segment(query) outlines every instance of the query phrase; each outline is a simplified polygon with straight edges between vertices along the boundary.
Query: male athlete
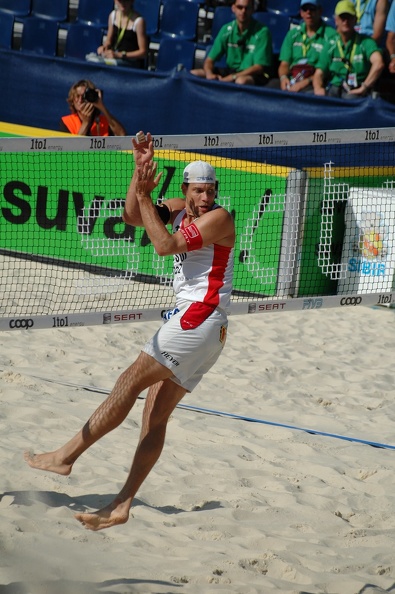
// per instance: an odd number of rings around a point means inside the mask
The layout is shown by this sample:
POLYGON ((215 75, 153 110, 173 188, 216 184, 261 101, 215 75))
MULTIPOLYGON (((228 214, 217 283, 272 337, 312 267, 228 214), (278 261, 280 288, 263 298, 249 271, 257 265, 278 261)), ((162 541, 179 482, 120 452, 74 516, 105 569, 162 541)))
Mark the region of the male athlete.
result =
POLYGON ((31 467, 69 476, 78 457, 99 439, 119 425, 127 416, 141 392, 149 387, 143 413, 141 434, 128 477, 120 492, 109 505, 93 513, 79 513, 74 516, 89 530, 99 530, 127 522, 133 498, 160 456, 164 443, 167 423, 171 413, 186 393, 191 391, 217 360, 225 343, 227 324, 226 310, 230 299, 232 284, 235 232, 233 219, 227 211, 215 203, 217 181, 214 168, 204 161, 191 162, 184 170, 181 189, 184 197, 169 199, 160 206, 152 204, 151 193, 158 185, 161 175, 156 175, 157 164, 153 162, 153 145, 150 133, 142 143, 142 131, 133 142, 135 169, 126 198, 124 213, 125 223, 144 227, 158 255, 174 255, 174 289, 176 296, 176 307, 174 313, 145 346, 135 362, 121 374, 108 398, 103 402, 79 432, 66 444, 54 452, 35 455, 27 452, 24 457, 31 467), (169 233, 166 226, 170 222, 173 226, 173 234, 169 233))

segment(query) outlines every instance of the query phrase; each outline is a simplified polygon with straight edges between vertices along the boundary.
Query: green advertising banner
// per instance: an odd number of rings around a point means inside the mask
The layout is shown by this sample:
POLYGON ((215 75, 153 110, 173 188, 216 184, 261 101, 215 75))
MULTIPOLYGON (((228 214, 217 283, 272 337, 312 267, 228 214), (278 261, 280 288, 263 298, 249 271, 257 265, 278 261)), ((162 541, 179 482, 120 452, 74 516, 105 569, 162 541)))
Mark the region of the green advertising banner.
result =
MULTIPOLYGON (((170 277, 172 272, 172 258, 158 258, 143 229, 125 225, 122 219, 123 203, 134 167, 132 153, 127 151, 52 152, 0 153, 1 204, 0 233, 0 249, 4 253, 34 257, 49 261, 82 266, 96 272, 101 271, 105 274, 122 274, 143 277, 170 277)), ((155 155, 159 171, 164 171, 154 201, 181 195, 182 170, 192 159, 207 159, 215 166, 219 183, 218 202, 230 211, 235 219, 237 234, 235 258, 235 290, 269 296, 275 294, 281 254, 287 180, 292 169, 187 152, 158 150, 155 155)))

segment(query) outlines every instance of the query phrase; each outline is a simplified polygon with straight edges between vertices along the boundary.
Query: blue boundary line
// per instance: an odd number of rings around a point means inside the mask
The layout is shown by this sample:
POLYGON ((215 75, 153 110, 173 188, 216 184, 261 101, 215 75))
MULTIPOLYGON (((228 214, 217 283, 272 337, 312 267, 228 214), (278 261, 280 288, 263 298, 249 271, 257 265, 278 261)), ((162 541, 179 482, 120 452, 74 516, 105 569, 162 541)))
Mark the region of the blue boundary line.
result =
POLYGON ((294 425, 285 424, 277 422, 274 422, 256 418, 213 410, 180 403, 177 407, 202 413, 230 418, 237 420, 241 420, 253 423, 257 423, 289 429, 303 431, 310 434, 334 438, 343 440, 372 446, 377 448, 395 450, 395 445, 393 445, 356 438, 333 433, 326 432, 313 429, 305 428, 294 425))
MULTIPOLYGON (((241 415, 180 403, 175 408, 193 411, 204 414, 223 417, 271 426, 284 428, 292 430, 301 431, 314 435, 329 437, 370 446, 382 449, 395 450, 395 445, 388 444, 332 433, 317 430, 283 423, 277 422, 241 415)), ((101 388, 93 386, 83 385, 65 381, 55 380, 31 374, 30 376, 52 383, 64 385, 97 393, 106 394, 110 394, 111 390, 105 388, 101 388)), ((146 400, 141 395, 139 399, 146 400)))

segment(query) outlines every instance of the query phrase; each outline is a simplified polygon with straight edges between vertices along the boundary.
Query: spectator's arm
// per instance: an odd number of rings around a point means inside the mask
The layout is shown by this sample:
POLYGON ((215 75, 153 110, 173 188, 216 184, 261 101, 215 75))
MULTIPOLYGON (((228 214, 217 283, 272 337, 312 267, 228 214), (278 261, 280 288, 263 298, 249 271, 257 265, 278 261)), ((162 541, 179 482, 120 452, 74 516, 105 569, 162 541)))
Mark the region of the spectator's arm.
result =
POLYGON ((325 94, 325 83, 324 72, 321 68, 316 68, 315 73, 314 71, 313 82, 314 94, 324 96, 325 94))
POLYGON ((214 72, 214 61, 209 57, 207 57, 204 62, 203 67, 205 74, 207 79, 210 80, 218 79, 218 74, 217 76, 214 72))
POLYGON ((375 84, 384 68, 384 61, 380 51, 376 51, 371 54, 370 58, 371 66, 368 74, 364 80, 358 88, 350 90, 350 94, 354 95, 365 96, 368 92, 375 84))
MULTIPOLYGON (((148 49, 148 44, 146 32, 146 25, 145 21, 142 17, 138 22, 136 28, 136 32, 138 45, 138 49, 133 51, 127 51, 125 54, 125 58, 131 60, 136 60, 143 59, 146 57, 148 49)), ((124 54, 125 53, 116 51, 118 52, 114 52, 114 57, 121 60, 124 54)))
POLYGON ((376 51, 371 54, 370 59, 371 66, 368 74, 363 84, 368 88, 372 88, 375 84, 379 78, 385 66, 384 61, 382 55, 380 51, 376 51))
POLYGON ((288 86, 290 82, 289 67, 289 63, 285 61, 281 61, 278 70, 278 74, 280 81, 280 88, 283 90, 287 90, 288 86))
POLYGON ((386 43, 386 47, 390 57, 389 67, 389 72, 393 74, 395 74, 395 31, 388 31, 387 36, 386 43))
POLYGON ((98 88, 99 97, 97 101, 92 104, 100 110, 107 120, 110 128, 115 136, 126 136, 126 131, 122 124, 111 114, 103 102, 102 97, 102 92, 98 88))
POLYGON ((100 55, 104 54, 107 50, 111 49, 111 41, 113 34, 113 24, 112 13, 110 13, 108 20, 107 34, 105 43, 97 49, 97 53, 100 55))
POLYGON ((373 23, 373 33, 372 37, 379 45, 384 34, 389 5, 388 0, 377 0, 374 22, 373 23))

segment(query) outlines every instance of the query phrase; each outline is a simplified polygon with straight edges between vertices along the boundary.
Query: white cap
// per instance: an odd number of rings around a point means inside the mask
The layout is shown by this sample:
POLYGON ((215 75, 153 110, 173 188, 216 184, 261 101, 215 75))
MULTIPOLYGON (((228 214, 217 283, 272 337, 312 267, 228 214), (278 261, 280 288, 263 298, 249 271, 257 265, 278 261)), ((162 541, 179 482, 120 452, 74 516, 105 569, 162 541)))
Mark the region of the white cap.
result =
POLYGON ((183 183, 216 183, 216 177, 214 168, 209 164, 203 161, 199 160, 200 161, 195 161, 186 166, 183 173, 183 183))

